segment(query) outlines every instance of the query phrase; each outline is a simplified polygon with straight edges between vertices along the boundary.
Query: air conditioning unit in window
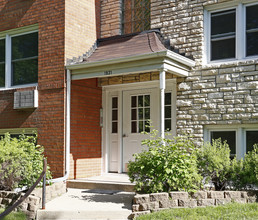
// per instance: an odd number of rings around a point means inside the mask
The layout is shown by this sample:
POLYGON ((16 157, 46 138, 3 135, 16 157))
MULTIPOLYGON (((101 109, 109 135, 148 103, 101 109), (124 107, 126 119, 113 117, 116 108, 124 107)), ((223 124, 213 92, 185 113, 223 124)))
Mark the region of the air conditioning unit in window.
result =
POLYGON ((20 91, 14 92, 14 109, 26 109, 37 108, 38 106, 38 90, 31 90, 27 91, 20 91))

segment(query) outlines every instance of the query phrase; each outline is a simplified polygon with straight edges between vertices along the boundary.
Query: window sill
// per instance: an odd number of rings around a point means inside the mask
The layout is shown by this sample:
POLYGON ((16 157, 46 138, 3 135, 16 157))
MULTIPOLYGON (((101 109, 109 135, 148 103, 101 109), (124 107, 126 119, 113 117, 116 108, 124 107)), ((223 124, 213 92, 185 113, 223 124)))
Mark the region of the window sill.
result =
POLYGON ((258 56, 252 56, 254 57, 250 57, 242 59, 236 60, 238 59, 230 59, 226 60, 212 61, 208 63, 207 62, 203 62, 202 68, 204 69, 217 68, 222 68, 236 66, 245 65, 258 64, 258 56))
POLYGON ((4 88, 6 87, 0 88, 0 93, 2 91, 13 90, 26 88, 37 87, 38 85, 38 83, 34 83, 36 84, 30 84, 15 86, 10 87, 4 88))

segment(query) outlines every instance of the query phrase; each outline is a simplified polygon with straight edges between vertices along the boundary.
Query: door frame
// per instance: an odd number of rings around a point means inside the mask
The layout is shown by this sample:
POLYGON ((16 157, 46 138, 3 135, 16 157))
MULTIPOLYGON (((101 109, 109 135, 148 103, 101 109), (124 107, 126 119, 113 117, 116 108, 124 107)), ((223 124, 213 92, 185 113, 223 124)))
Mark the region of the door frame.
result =
MULTIPOLYGON (((123 121, 122 119, 123 115, 122 111, 123 107, 122 99, 123 95, 123 91, 128 90, 135 90, 153 88, 159 90, 160 83, 158 79, 157 81, 139 82, 127 84, 110 85, 102 87, 102 101, 103 113, 101 117, 103 117, 102 138, 102 173, 109 173, 109 160, 110 152, 109 145, 110 141, 109 134, 109 124, 111 120, 110 107, 110 101, 113 94, 117 94, 118 98, 118 109, 119 107, 118 116, 118 145, 119 143, 118 152, 119 157, 118 160, 118 173, 122 173, 123 169, 123 165, 122 161, 123 155, 123 136, 122 138, 123 133, 122 129, 123 125, 123 121)), ((171 91, 172 95, 172 136, 176 135, 176 78, 171 79, 166 79, 166 91, 171 91)), ((160 118, 157 123, 160 125, 160 118)), ((160 99, 160 96, 158 96, 158 103, 160 99)), ((157 111, 160 112, 160 106, 157 111)))

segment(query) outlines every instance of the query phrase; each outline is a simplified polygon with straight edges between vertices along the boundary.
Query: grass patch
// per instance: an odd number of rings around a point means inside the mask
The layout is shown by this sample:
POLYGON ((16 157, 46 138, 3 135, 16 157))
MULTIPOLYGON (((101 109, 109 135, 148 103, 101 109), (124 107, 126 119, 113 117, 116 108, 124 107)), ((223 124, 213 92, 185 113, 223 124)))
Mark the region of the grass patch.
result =
POLYGON ((228 220, 243 219, 258 219, 258 203, 241 204, 235 203, 231 203, 226 205, 213 207, 209 207, 201 208, 202 207, 194 208, 178 208, 161 211, 141 216, 138 217, 137 220, 163 220, 174 219, 187 220, 192 219, 190 220, 209 219, 224 219, 228 220))
MULTIPOLYGON (((22 212, 13 212, 3 218, 3 220, 25 220, 27 219, 25 214, 22 212)), ((5 209, 0 209, 0 213, 2 213, 4 210, 5 209)))

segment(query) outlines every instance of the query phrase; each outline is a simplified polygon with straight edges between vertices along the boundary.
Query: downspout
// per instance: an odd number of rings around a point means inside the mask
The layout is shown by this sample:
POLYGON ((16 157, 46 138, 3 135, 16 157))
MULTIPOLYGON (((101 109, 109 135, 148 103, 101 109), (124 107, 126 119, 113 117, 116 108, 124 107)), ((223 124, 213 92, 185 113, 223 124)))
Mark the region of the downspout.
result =
POLYGON ((162 69, 160 72, 160 77, 159 75, 160 79, 160 135, 163 140, 165 137, 165 123, 164 125, 165 121, 165 90, 166 82, 165 71, 162 69))
POLYGON ((48 182, 51 182, 53 183, 58 182, 65 181, 68 179, 70 171, 70 119, 71 101, 71 73, 69 69, 67 69, 66 76, 67 74, 66 89, 66 141, 65 160, 65 175, 62 177, 53 179, 48 182))

